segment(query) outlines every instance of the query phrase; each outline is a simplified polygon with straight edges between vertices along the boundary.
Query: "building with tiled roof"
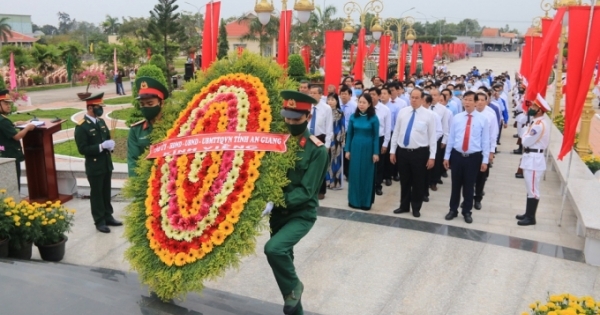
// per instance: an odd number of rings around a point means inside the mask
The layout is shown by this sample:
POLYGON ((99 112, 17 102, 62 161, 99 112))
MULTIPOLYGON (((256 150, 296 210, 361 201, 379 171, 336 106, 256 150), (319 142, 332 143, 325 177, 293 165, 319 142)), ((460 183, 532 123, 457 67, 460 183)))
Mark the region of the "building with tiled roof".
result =
POLYGON ((38 38, 35 38, 31 36, 26 35, 16 31, 12 30, 9 34, 6 42, 3 42, 3 44, 10 44, 26 46, 30 46, 34 43, 38 41, 38 38))
MULTIPOLYGON (((252 13, 248 13, 241 18, 231 22, 226 25, 227 37, 230 51, 237 51, 239 47, 250 52, 260 54, 260 45, 258 40, 242 40, 243 37, 250 32, 250 25, 257 16, 252 13)), ((275 56, 277 50, 276 45, 276 40, 274 39, 271 44, 264 48, 263 56, 275 56)))
POLYGON ((497 28, 483 28, 482 30, 481 37, 491 37, 495 38, 496 37, 500 37, 500 30, 497 28))

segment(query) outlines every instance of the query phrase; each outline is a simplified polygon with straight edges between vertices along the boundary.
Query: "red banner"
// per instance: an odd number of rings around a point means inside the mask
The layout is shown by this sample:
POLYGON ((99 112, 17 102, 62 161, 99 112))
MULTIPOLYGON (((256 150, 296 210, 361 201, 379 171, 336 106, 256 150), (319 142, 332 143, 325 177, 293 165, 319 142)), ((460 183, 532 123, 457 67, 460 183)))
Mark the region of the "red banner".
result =
POLYGON ((525 42, 523 47, 522 54, 520 69, 520 75, 529 80, 530 70, 530 66, 532 58, 532 46, 533 48, 532 40, 532 36, 525 36, 525 42))
POLYGON ((542 38, 542 46, 538 55, 535 60, 532 71, 530 74, 528 87, 526 91, 525 99, 531 101, 536 99, 538 93, 545 98, 546 94, 548 78, 554 64, 554 60, 558 49, 557 46, 562 29, 562 21, 566 8, 559 8, 554 19, 543 19, 544 25, 544 34, 542 38), (550 25, 546 24, 550 21, 550 25))
POLYGON ((401 46, 400 57, 398 71, 398 80, 400 81, 404 81, 405 79, 405 74, 407 50, 407 45, 408 44, 404 43, 401 46))
POLYGON ((359 31, 358 48, 356 59, 356 63, 355 63, 353 71, 354 75, 354 79, 362 81, 363 79, 363 71, 364 71, 363 67, 365 54, 366 54, 365 49, 365 29, 363 28, 359 31))
POLYGON ((414 43, 412 48, 411 61, 410 67, 410 71, 409 75, 411 76, 416 73, 417 69, 417 63, 419 48, 419 44, 415 43, 414 43))
POLYGON ((569 57, 567 75, 568 83, 566 89, 565 120, 562 147, 557 159, 562 160, 566 154, 570 152, 573 146, 578 126, 587 94, 590 87, 595 65, 600 54, 600 41, 596 40, 600 37, 600 7, 595 5, 593 13, 590 6, 569 6, 569 28, 568 55, 569 57))
POLYGON ((426 75, 433 74, 434 58, 433 48, 432 48, 430 44, 421 44, 422 54, 423 65, 422 68, 422 73, 426 75))
POLYGON ((290 136, 289 134, 277 134, 253 132, 223 132, 221 133, 209 133, 169 139, 157 144, 151 145, 149 155, 145 158, 149 159, 168 156, 175 156, 200 152, 227 151, 258 151, 287 152, 286 142, 290 136))
POLYGON ((310 71, 311 50, 311 47, 307 45, 302 48, 301 55, 304 61, 304 64, 306 69, 306 73, 309 73, 310 71))
POLYGON ((325 86, 326 91, 331 84, 337 89, 339 83, 342 76, 342 63, 343 53, 344 31, 325 31, 325 44, 327 48, 327 55, 325 65, 325 76, 324 80, 325 86))
POLYGON ((205 70, 216 60, 217 52, 217 46, 219 27, 220 13, 221 1, 216 2, 211 2, 206 5, 205 23, 204 24, 202 46, 202 69, 205 70))
POLYGON ((291 31, 292 19, 292 10, 281 11, 280 25, 279 29, 278 54, 278 62, 283 68, 287 68, 289 51, 289 43, 291 31))
POLYGON ((379 77, 380 77, 385 81, 387 81, 388 66, 391 37, 388 35, 382 35, 380 39, 380 43, 379 66, 379 77))

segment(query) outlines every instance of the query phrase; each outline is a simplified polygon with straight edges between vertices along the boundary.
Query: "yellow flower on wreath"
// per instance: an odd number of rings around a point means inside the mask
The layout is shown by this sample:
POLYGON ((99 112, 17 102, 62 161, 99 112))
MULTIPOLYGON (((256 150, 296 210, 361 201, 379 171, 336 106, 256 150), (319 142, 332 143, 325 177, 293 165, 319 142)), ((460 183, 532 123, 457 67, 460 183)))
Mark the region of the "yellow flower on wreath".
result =
POLYGON ((211 237, 211 240, 213 244, 218 246, 223 244, 223 243, 225 240, 226 236, 222 231, 218 230, 214 231, 211 237))
POLYGON ((226 221, 231 223, 234 224, 238 222, 239 220, 239 214, 235 213, 234 214, 232 210, 230 213, 226 215, 226 221))
POLYGON ((218 231, 222 232, 225 236, 228 236, 232 234, 234 230, 233 224, 230 222, 226 220, 222 222, 219 225, 218 231))
POLYGON ((206 254, 211 253, 213 249, 213 246, 212 242, 205 242, 207 243, 203 243, 201 247, 203 252, 206 254))
POLYGON ((182 252, 181 252, 175 255, 175 257, 174 262, 176 266, 180 267, 185 265, 187 260, 187 254, 182 252))

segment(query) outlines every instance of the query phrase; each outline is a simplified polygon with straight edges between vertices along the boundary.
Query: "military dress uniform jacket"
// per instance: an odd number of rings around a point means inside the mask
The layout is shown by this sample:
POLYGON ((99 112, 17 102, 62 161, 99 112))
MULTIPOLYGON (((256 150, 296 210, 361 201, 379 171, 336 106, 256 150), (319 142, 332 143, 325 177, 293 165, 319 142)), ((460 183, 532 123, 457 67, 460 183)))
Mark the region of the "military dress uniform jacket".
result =
POLYGON ((271 216, 271 224, 273 229, 277 229, 277 226, 286 222, 291 218, 300 217, 307 219, 316 220, 316 209, 319 205, 318 198, 318 192, 324 180, 328 165, 328 153, 323 143, 314 136, 313 137, 307 129, 299 140, 300 147, 303 149, 298 151, 297 156, 301 159, 296 162, 295 168, 288 171, 287 176, 290 182, 284 189, 284 195, 286 207, 278 207, 274 208, 271 216))
POLYGON ((550 138, 549 130, 550 122, 545 114, 540 117, 533 119, 528 127, 523 128, 523 134, 521 135, 522 143, 524 150, 520 166, 523 170, 544 171, 546 170, 546 161, 544 152, 547 150, 550 138), (537 152, 533 152, 527 153, 527 149, 537 150, 537 152))
POLYGON ((85 167, 87 176, 92 176, 99 175, 113 171, 113 166, 111 154, 107 149, 100 149, 100 145, 105 141, 110 139, 110 133, 105 121, 100 118, 97 118, 97 123, 95 123, 86 115, 78 124, 75 129, 75 140, 79 153, 85 156, 85 167))
POLYGON ((14 140, 14 136, 18 133, 12 121, 10 121, 5 115, 0 115, 0 144, 3 148, 3 150, 0 150, 0 156, 6 158, 15 158, 17 162, 21 162, 25 160, 24 156, 20 141, 14 140))
POLYGON ((139 122, 132 125, 131 126, 128 136, 127 145, 127 153, 128 173, 129 177, 135 176, 135 169, 137 162, 140 157, 144 152, 151 144, 150 135, 153 129, 151 124, 145 120, 139 122))

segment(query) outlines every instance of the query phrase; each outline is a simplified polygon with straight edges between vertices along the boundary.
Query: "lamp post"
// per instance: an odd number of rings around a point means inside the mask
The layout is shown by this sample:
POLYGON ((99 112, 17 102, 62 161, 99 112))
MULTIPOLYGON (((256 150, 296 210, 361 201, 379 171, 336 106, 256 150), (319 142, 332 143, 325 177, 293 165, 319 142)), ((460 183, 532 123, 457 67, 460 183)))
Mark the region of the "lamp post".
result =
POLYGON ((402 54, 407 53, 402 51, 402 26, 408 26, 405 37, 409 46, 412 47, 416 39, 416 35, 412 27, 415 21, 413 17, 408 16, 400 19, 389 18, 384 21, 384 26, 387 26, 387 33, 392 33, 391 28, 392 26, 396 26, 397 30, 396 34, 398 47, 397 58, 398 56, 397 69, 397 73, 400 77, 400 66, 402 54))
POLYGON ((426 23, 424 27, 425 31, 425 36, 427 36, 427 30, 428 20, 427 16, 423 13, 419 11, 417 11, 415 12, 421 15, 425 18, 426 23))
POLYGON ((377 15, 383 11, 383 2, 380 0, 370 0, 363 8, 357 3, 353 1, 347 2, 344 6, 344 11, 350 20, 350 15, 353 13, 359 13, 360 19, 361 28, 365 28, 365 18, 367 13, 373 13, 377 15))
POLYGON ((442 39, 442 32, 443 24, 445 21, 445 17, 444 19, 438 18, 434 16, 431 16, 434 18, 438 20, 439 22, 440 20, 440 26, 439 37, 438 44, 441 44, 442 40, 441 37, 442 39))
MULTIPOLYGON (((263 26, 269 23, 271 16, 275 9, 274 10, 273 0, 270 1, 266 0, 256 0, 255 7, 255 11, 257 14, 260 22, 263 26)), ((310 18, 311 13, 314 9, 314 0, 295 0, 294 9, 297 13, 298 20, 302 23, 306 23, 310 18)), ((282 10, 285 11, 287 10, 287 0, 282 0, 282 10)))

